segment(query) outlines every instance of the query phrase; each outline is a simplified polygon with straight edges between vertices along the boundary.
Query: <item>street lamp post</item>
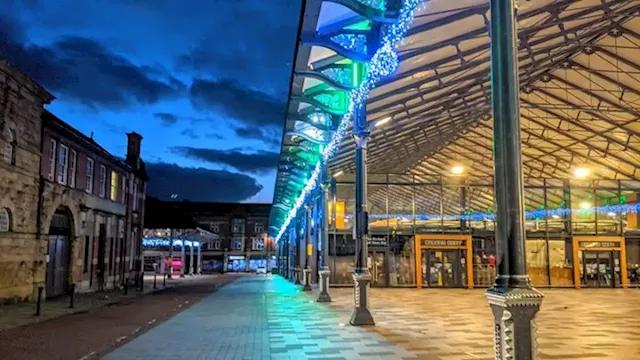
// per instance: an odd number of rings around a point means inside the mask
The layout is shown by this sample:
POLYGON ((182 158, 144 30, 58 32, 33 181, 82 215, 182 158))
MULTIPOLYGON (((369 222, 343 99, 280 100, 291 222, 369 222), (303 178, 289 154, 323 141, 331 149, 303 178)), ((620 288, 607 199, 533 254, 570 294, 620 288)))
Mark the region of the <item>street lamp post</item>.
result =
POLYGON ((300 237, 301 233, 300 228, 300 221, 299 216, 295 218, 294 231, 294 264, 295 268, 294 272, 295 282, 296 285, 300 285, 301 266, 300 249, 301 241, 300 237))
POLYGON ((319 281, 319 291, 317 301, 320 302, 331 302, 331 298, 329 294, 329 284, 330 270, 328 266, 328 235, 329 225, 328 212, 329 184, 329 179, 327 165, 322 165, 321 180, 320 204, 319 209, 321 216, 318 226, 319 232, 319 241, 321 244, 321 261, 319 265, 319 281))
POLYGON ((544 296, 532 287, 526 266, 524 200, 521 141, 520 136, 519 93, 516 20, 514 0, 491 0, 491 81, 494 130, 494 163, 495 181, 497 260, 498 273, 493 286, 487 292, 487 297, 494 316, 495 355, 498 360, 508 359, 529 360, 537 359, 536 338, 534 319, 544 296))
POLYGON ((368 307, 368 296, 371 277, 367 265, 367 261, 368 251, 367 247, 368 233, 368 217, 366 204, 367 196, 367 163, 366 159, 367 151, 367 142, 369 135, 369 131, 366 119, 366 109, 363 104, 355 108, 354 119, 354 127, 353 134, 356 145, 355 165, 356 169, 355 194, 355 221, 356 237, 355 241, 356 249, 356 268, 353 275, 354 283, 354 297, 355 307, 350 320, 350 324, 358 326, 363 325, 375 325, 374 321, 368 307))

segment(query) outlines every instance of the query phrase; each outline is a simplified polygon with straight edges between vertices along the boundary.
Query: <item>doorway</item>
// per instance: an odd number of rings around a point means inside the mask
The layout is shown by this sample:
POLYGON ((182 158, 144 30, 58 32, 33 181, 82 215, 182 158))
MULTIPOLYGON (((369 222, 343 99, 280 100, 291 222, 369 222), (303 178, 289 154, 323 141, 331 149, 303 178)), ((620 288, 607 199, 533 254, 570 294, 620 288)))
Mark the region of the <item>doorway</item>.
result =
POLYGON ((449 288, 460 288, 465 286, 467 282, 466 275, 466 262, 464 250, 444 250, 424 249, 422 252, 422 263, 423 287, 438 288, 436 287, 449 288))
POLYGON ((379 251, 370 251, 368 255, 367 264, 368 269, 371 275, 371 286, 383 287, 387 285, 386 277, 385 262, 385 252, 379 251))
POLYGON ((581 251, 581 285, 585 287, 600 288, 616 287, 621 285, 620 278, 620 265, 619 252, 615 251, 581 251))
POLYGON ((70 252, 71 221, 67 208, 59 208, 53 215, 49 229, 49 236, 47 250, 46 283, 46 297, 50 298, 64 295, 68 289, 69 276, 70 252))

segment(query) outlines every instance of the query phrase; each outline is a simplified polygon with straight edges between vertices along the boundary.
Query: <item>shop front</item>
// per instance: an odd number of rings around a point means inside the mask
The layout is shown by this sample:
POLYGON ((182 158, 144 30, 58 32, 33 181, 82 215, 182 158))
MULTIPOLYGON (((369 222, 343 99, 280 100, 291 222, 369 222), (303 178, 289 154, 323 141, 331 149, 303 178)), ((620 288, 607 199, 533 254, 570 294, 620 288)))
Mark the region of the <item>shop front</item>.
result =
POLYGON ((472 239, 470 235, 458 234, 424 234, 415 236, 416 280, 417 288, 473 288, 473 269, 469 264, 472 257, 472 239))
POLYGON ((574 264, 574 279, 576 288, 586 287, 587 288, 610 288, 621 287, 625 288, 628 286, 626 245, 624 237, 600 236, 577 236, 573 238, 574 259, 579 259, 574 264))
POLYGON ((388 239, 387 235, 371 235, 368 239, 368 256, 367 263, 368 269, 371 275, 371 286, 376 287, 387 287, 389 284, 389 263, 387 260, 389 256, 388 239))

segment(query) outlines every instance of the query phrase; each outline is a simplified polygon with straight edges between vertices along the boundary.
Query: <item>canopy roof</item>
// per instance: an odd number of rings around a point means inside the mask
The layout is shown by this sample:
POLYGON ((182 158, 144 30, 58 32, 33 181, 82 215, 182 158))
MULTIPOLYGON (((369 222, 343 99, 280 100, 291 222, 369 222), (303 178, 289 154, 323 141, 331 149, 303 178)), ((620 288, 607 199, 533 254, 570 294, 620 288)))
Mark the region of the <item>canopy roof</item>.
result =
MULTIPOLYGON (((538 0, 518 2, 518 27, 523 155, 523 169, 527 184, 541 183, 541 178, 569 179, 577 167, 589 167, 592 178, 639 180, 640 155, 640 2, 632 0, 538 0)), ((370 173, 404 173, 420 182, 432 182, 434 177, 449 176, 453 165, 464 166, 466 176, 485 179, 493 176, 492 141, 492 124, 490 100, 490 45, 488 31, 490 16, 488 0, 432 0, 418 13, 406 39, 399 47, 400 67, 394 75, 384 80, 370 93, 367 103, 367 119, 372 125, 383 119, 391 119, 379 127, 372 126, 368 163, 370 173)), ((318 0, 308 2, 302 26, 302 41, 298 49, 286 124, 271 221, 272 229, 278 229, 278 207, 299 190, 291 174, 308 171, 308 164, 291 162, 292 149, 304 148, 305 139, 293 132, 300 117, 301 95, 305 86, 311 86, 309 78, 298 74, 341 61, 344 57, 325 47, 305 45, 305 34, 315 29, 320 33, 329 25, 314 23, 325 8, 342 6, 318 0)), ((355 143, 346 138, 329 162, 331 173, 354 171, 355 143)), ((486 203, 493 204, 489 190, 484 196, 486 203)), ((364 17, 352 14, 351 25, 364 17)))

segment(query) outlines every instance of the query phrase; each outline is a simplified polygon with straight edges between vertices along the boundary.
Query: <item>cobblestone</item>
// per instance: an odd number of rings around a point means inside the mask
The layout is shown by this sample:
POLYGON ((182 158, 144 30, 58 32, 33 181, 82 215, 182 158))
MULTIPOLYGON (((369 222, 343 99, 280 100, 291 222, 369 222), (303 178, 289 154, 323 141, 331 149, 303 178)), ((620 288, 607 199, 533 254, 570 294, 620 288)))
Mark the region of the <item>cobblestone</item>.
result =
MULTIPOLYGON (((197 359, 401 359, 462 360, 493 359, 493 347, 491 315, 483 290, 371 289, 371 305, 376 327, 351 327, 348 323, 352 307, 353 295, 351 289, 332 289, 333 303, 315 303, 315 294, 303 293, 300 288, 277 276, 254 276, 240 279, 107 356, 107 360, 192 358, 197 359)), ((640 291, 633 289, 593 290, 549 289, 543 291, 546 296, 538 319, 540 359, 640 359, 640 325, 635 321, 640 315, 640 291)))

